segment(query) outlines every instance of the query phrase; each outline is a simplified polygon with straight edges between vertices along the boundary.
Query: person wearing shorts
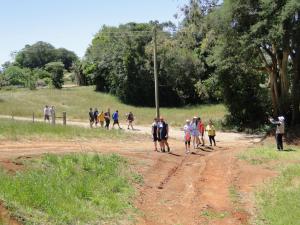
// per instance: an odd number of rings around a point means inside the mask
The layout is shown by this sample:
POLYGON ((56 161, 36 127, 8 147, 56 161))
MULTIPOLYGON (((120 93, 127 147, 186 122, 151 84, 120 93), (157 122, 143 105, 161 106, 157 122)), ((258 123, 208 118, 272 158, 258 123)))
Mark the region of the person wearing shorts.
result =
POLYGON ((160 144, 161 150, 162 152, 166 152, 165 147, 167 147, 167 151, 170 152, 170 148, 168 142, 168 135, 169 131, 168 124, 165 122, 163 117, 161 117, 159 122, 158 125, 158 140, 160 144))
POLYGON ((153 139, 154 147, 154 151, 158 151, 157 147, 158 135, 158 125, 157 118, 154 118, 154 122, 153 120, 151 131, 153 139))
POLYGON ((191 129, 191 133, 193 144, 194 149, 195 149, 199 142, 199 131, 197 125, 197 117, 194 117, 191 123, 190 122, 191 129))
POLYGON ((190 124, 190 120, 186 120, 186 124, 183 129, 184 131, 184 140, 185 144, 186 154, 190 153, 190 149, 191 135, 191 129, 192 131, 190 124))
POLYGON ((113 127, 114 129, 114 125, 117 124, 120 130, 121 128, 119 124, 119 117, 118 110, 117 110, 113 113, 112 117, 114 122, 113 123, 113 127))

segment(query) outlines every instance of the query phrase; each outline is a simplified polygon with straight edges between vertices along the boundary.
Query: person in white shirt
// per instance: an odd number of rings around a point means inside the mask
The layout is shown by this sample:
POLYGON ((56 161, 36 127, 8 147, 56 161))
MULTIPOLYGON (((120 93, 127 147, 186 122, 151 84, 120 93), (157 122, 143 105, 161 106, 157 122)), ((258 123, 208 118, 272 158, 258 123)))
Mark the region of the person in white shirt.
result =
POLYGON ((45 123, 47 120, 50 124, 50 119, 51 111, 49 107, 48 106, 47 104, 44 109, 44 119, 45 123))
POLYGON ((279 120, 276 120, 270 117, 269 120, 272 124, 276 125, 276 129, 275 136, 276 138, 277 150, 281 151, 282 149, 283 151, 283 141, 282 139, 285 132, 285 118, 283 116, 279 116, 278 119, 279 120))
POLYGON ((186 124, 185 124, 183 129, 184 133, 184 140, 185 144, 186 154, 190 153, 190 148, 191 136, 192 128, 190 124, 190 120, 186 120, 186 124))

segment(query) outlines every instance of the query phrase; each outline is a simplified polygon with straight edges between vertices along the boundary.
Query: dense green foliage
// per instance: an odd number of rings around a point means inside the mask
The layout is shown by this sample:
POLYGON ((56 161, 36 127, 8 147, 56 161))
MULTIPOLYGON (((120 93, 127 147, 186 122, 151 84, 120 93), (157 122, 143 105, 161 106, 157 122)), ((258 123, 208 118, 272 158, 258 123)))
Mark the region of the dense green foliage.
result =
POLYGON ((124 159, 116 155, 80 154, 72 154, 62 156, 50 155, 46 155, 39 160, 32 160, 26 163, 26 170, 17 173, 13 176, 0 169, 0 197, 13 212, 16 217, 22 219, 24 224, 101 224, 110 221, 114 223, 133 213, 132 208, 131 199, 134 193, 132 185, 135 175, 131 173, 127 163, 124 159))
POLYGON ((51 44, 40 41, 32 45, 26 45, 23 49, 18 52, 15 57, 15 61, 11 63, 7 62, 2 65, 3 70, 0 74, 0 86, 8 86, 10 85, 23 87, 27 87, 34 90, 36 86, 46 86, 51 85, 56 88, 61 88, 63 84, 63 78, 64 70, 69 71, 73 70, 73 64, 79 60, 75 53, 66 49, 62 48, 56 49, 51 44))
POLYGON ((160 101, 163 106, 173 106, 200 103, 208 99, 213 99, 214 96, 204 95, 199 87, 199 82, 208 78, 205 74, 205 68, 198 53, 194 49, 190 49, 181 43, 183 39, 178 37, 170 32, 172 28, 172 24, 153 24, 155 23, 143 24, 129 23, 118 27, 110 27, 104 26, 95 36, 90 47, 87 49, 83 72, 84 75, 92 77, 92 81, 96 84, 96 89, 100 91, 110 92, 118 96, 123 102, 136 105, 154 106, 154 87, 153 64, 153 27, 157 26, 158 65, 160 96, 160 101))

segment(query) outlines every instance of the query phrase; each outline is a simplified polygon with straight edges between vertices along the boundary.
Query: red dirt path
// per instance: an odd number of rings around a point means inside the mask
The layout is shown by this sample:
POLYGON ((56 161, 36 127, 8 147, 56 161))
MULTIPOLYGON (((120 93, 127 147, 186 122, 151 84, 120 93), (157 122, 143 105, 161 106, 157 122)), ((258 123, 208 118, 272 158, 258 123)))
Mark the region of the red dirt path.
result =
MULTIPOLYGON (((144 225, 187 225, 210 224, 248 224, 253 212, 253 188, 275 174, 268 170, 255 166, 251 166, 236 159, 236 154, 240 151, 245 151, 251 144, 252 140, 248 138, 220 143, 213 149, 207 147, 195 150, 192 154, 185 156, 183 142, 176 140, 170 140, 172 148, 172 154, 168 154, 153 152, 151 140, 135 141, 112 141, 100 142, 95 140, 91 141, 69 141, 65 142, 25 141, 20 142, 6 141, 0 142, 0 163, 11 172, 22 168, 19 158, 34 157, 46 153, 61 154, 71 152, 85 152, 118 153, 132 160, 136 168, 144 177, 144 185, 138 187, 139 191, 136 200, 136 205, 142 212, 142 216, 137 220, 137 224, 144 225), (232 201, 229 192, 230 188, 236 188, 240 195, 239 203, 232 201), (209 218, 201 214, 203 212, 213 212, 217 214, 225 214, 224 218, 209 218)), ((6 211, 0 206, 0 217, 8 219, 6 211)), ((16 225, 15 221, 9 224, 16 225)))

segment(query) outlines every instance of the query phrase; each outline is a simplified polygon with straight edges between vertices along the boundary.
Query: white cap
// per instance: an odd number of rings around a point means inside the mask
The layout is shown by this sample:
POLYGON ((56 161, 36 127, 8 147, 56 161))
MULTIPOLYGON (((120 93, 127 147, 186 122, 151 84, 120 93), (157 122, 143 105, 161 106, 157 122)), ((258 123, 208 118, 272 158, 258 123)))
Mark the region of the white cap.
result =
POLYGON ((278 119, 280 121, 284 121, 286 119, 282 116, 279 116, 278 119))

